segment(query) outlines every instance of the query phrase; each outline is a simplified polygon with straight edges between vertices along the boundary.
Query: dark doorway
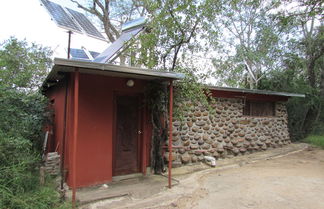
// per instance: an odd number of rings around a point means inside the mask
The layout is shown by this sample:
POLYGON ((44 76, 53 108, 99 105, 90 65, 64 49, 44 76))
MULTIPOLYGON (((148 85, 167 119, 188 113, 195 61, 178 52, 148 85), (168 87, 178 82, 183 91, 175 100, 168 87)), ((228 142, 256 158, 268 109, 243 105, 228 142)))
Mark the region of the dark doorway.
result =
POLYGON ((140 101, 139 96, 133 95, 117 95, 115 98, 115 117, 116 121, 115 128, 114 147, 114 151, 113 176, 122 175, 134 173, 139 172, 139 168, 140 164, 139 155, 140 130, 139 122, 140 118, 140 101))

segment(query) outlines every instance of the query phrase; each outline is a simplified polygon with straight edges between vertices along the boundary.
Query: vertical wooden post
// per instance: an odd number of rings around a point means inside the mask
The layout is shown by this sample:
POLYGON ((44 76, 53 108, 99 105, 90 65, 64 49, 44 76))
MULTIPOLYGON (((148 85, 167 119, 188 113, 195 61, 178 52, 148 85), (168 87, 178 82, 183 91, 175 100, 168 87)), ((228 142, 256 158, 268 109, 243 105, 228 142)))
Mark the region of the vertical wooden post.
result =
POLYGON ((172 131, 173 109, 173 82, 174 81, 170 80, 169 93, 169 144, 168 142, 169 148, 168 147, 169 151, 168 170, 168 185, 170 189, 172 186, 171 180, 172 176, 171 174, 172 164, 172 131))
POLYGON ((78 129, 78 116, 79 96, 79 71, 80 70, 76 69, 74 75, 74 105, 73 120, 74 124, 73 129, 73 133, 72 152, 72 198, 72 205, 74 209, 76 205, 76 159, 77 145, 77 141, 78 135, 77 137, 78 129))

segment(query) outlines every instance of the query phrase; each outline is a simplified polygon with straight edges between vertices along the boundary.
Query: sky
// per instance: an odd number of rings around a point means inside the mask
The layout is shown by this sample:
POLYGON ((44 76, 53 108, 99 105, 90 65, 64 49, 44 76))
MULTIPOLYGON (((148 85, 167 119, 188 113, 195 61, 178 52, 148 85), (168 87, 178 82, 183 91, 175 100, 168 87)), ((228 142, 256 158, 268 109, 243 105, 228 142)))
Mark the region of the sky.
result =
MULTIPOLYGON (((29 42, 34 42, 41 45, 51 47, 54 52, 53 57, 67 58, 67 54, 68 34, 66 30, 58 27, 51 19, 45 8, 41 4, 40 0, 8 0, 6 1, 1 1, 0 6, 0 43, 1 43, 13 36, 21 40, 25 39, 29 42)), ((71 40, 71 48, 81 48, 82 46, 92 51, 101 52, 110 45, 107 42, 88 37, 81 34, 73 34, 71 40)), ((50 0, 61 5, 82 12, 73 3, 68 0, 50 0)))
MULTIPOLYGON (((53 58, 57 57, 60 58, 67 58, 68 33, 66 29, 59 28, 54 21, 52 21, 50 16, 45 8, 41 4, 41 0, 3 0, 0 4, 0 44, 6 40, 13 36, 20 40, 26 39, 27 42, 33 42, 40 45, 50 47, 53 51, 53 58)), ((95 39, 81 34, 73 33, 71 41, 71 48, 80 48, 84 47, 90 51, 103 52, 110 44, 104 41, 95 39)), ((49 0, 61 5, 78 11, 84 13, 83 11, 78 8, 69 0, 49 0)), ((213 67, 204 65, 205 71, 213 67)), ((214 83, 214 79, 208 79, 207 82, 214 83)), ((99 31, 103 32, 103 30, 98 27, 99 31)), ((206 59, 202 61, 206 64, 206 59)), ((78 0, 82 2, 86 0, 78 0)), ((107 36, 103 33, 105 37, 107 36)), ((201 60, 197 62, 202 62, 201 60)))

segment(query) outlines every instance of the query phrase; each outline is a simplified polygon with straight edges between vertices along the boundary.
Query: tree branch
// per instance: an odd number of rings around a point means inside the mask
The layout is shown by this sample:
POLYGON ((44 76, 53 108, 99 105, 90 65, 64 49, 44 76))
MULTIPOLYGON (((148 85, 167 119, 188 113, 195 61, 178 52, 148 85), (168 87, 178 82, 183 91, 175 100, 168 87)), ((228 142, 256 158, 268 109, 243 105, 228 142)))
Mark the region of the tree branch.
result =
POLYGON ((77 6, 83 10, 92 14, 96 16, 102 21, 103 21, 103 16, 99 11, 95 9, 95 6, 94 6, 90 8, 85 7, 79 3, 75 0, 69 0, 72 2, 76 4, 77 4, 77 6))

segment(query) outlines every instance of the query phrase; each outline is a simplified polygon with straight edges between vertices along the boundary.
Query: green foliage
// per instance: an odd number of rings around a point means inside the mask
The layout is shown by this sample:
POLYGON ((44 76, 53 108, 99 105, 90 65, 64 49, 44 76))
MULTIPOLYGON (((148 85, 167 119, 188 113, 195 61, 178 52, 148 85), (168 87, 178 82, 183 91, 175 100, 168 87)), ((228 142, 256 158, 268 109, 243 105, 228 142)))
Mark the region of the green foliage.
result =
POLYGON ((218 42, 214 49, 220 54, 213 59, 213 63, 215 67, 215 75, 221 82, 231 86, 241 86, 249 88, 258 88, 258 83, 266 73, 276 68, 277 62, 281 51, 280 38, 283 32, 283 28, 278 26, 278 22, 274 15, 274 11, 278 6, 278 1, 261 1, 263 0, 249 1, 245 0, 243 1, 223 1, 221 11, 216 17, 211 15, 209 17, 213 26, 207 30, 210 35, 209 39, 213 39, 218 38, 218 42), (219 31, 220 36, 214 36, 214 31, 219 31), (214 21, 215 18, 220 21, 214 21))
POLYGON ((42 126, 45 119, 45 114, 46 100, 36 89, 42 81, 45 75, 49 62, 48 63, 50 51, 34 44, 30 46, 24 41, 19 41, 15 38, 11 38, 3 44, 0 53, 0 153, 0 208, 23 209, 30 208, 53 208, 61 206, 60 200, 56 191, 53 185, 40 186, 39 181, 38 168, 40 164, 41 154, 41 147, 43 139, 42 126))
POLYGON ((260 84, 260 89, 268 89, 276 91, 295 92, 306 94, 306 98, 290 98, 287 104, 289 119, 289 127, 292 139, 297 140, 303 139, 315 129, 316 133, 319 134, 323 133, 322 125, 324 120, 323 113, 323 107, 324 101, 322 97, 324 90, 321 86, 321 73, 324 59, 323 52, 323 38, 322 31, 323 26, 318 27, 313 29, 315 30, 299 40, 291 40, 285 52, 282 57, 281 64, 281 68, 272 71, 264 77, 260 84))
MULTIPOLYGON (((138 64, 144 64, 146 67, 167 70, 176 70, 176 65, 178 68, 178 60, 185 60, 190 53, 200 50, 200 44, 198 40, 201 40, 197 32, 203 28, 205 17, 205 10, 209 1, 191 1, 183 0, 179 1, 169 0, 164 1, 142 0, 143 5, 150 18, 148 26, 149 30, 149 33, 145 33, 140 36, 140 54, 138 58, 138 64)), ((215 1, 213 5, 218 5, 215 1)), ((136 50, 135 46, 132 50, 136 50)))
POLYGON ((186 75, 184 79, 176 84, 175 90, 174 101, 175 106, 174 111, 174 116, 178 121, 183 121, 184 115, 194 106, 203 105, 211 111, 213 111, 212 104, 216 103, 215 102, 214 98, 210 96, 208 88, 204 85, 197 79, 199 78, 196 74, 198 71, 194 69, 182 68, 176 70, 186 75))
POLYGON ((310 135, 312 136, 308 136, 305 140, 305 142, 309 143, 322 148, 323 150, 324 148, 324 135, 310 135))
POLYGON ((51 62, 50 57, 52 53, 50 49, 38 45, 34 43, 30 45, 25 41, 18 41, 16 38, 12 37, 0 45, 0 80, 3 85, 10 88, 34 90, 38 88, 47 74, 47 69, 49 69, 51 62))
POLYGON ((5 87, 0 84, 0 127, 3 132, 12 137, 28 139, 32 144, 34 149, 40 151, 42 142, 42 123, 44 119, 45 111, 46 99, 40 93, 36 92, 27 93, 5 87))
POLYGON ((0 105, 0 193, 0 208, 52 208, 59 205, 59 198, 53 186, 39 186, 38 168, 40 163, 40 145, 43 138, 42 129, 42 124, 44 117, 45 99, 37 93, 24 93, 12 89, 8 90, 1 86, 0 105))
MULTIPOLYGON (((288 126, 290 131, 291 139, 297 141, 295 140, 300 140, 305 137, 305 130, 303 130, 303 127, 308 108, 314 104, 314 103, 318 103, 318 97, 315 96, 313 91, 309 86, 306 80, 302 74, 299 74, 297 70, 293 68, 293 64, 291 62, 290 68, 283 71, 279 70, 273 71, 263 78, 262 82, 260 84, 259 88, 262 89, 277 91, 282 92, 282 91, 295 93, 297 92, 306 95, 306 98, 302 98, 294 97, 290 98, 286 104, 288 113, 288 126)), ((295 64, 299 65, 297 62, 295 64)))

